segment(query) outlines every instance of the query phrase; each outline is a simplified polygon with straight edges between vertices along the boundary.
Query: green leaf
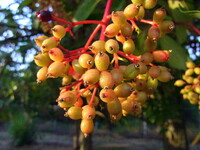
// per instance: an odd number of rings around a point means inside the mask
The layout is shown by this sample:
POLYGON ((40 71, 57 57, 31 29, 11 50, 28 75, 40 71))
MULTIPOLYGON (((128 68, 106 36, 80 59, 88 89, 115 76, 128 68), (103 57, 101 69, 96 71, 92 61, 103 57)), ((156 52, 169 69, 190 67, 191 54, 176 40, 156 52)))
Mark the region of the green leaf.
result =
POLYGON ((27 6, 32 3, 32 0, 25 0, 20 4, 19 9, 21 9, 26 6, 27 6))
POLYGON ((187 28, 184 26, 180 26, 176 28, 175 27, 176 32, 176 36, 179 43, 182 44, 184 41, 185 43, 185 41, 187 37, 187 28))
POLYGON ((170 56, 170 58, 168 62, 171 67, 173 68, 185 70, 186 68, 185 63, 187 60, 187 53, 186 48, 185 50, 182 46, 169 36, 165 35, 164 37, 160 39, 160 44, 162 49, 167 50, 172 50, 172 52, 170 56))
POLYGON ((78 7, 76 12, 75 13, 74 17, 74 21, 79 21, 86 20, 90 15, 92 13, 96 6, 100 1, 101 0, 84 0, 82 4, 78 7))

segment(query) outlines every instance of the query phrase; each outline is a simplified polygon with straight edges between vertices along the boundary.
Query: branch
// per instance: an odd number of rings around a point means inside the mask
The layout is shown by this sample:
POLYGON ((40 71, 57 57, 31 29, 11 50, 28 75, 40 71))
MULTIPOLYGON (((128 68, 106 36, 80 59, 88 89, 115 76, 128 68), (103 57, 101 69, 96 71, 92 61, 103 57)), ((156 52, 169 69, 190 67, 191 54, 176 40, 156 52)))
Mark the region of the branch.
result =
POLYGON ((200 30, 192 24, 184 22, 175 22, 176 25, 183 25, 189 28, 195 32, 199 35, 200 35, 200 30))

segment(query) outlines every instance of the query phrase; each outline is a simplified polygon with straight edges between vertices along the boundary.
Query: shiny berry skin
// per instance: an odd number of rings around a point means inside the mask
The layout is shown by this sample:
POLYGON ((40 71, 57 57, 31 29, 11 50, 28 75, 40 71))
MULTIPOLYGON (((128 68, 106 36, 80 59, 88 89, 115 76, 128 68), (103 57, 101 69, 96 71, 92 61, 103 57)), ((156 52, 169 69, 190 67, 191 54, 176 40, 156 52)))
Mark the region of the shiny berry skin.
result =
POLYGON ((55 25, 51 30, 53 34, 53 36, 60 39, 64 37, 66 33, 66 31, 64 27, 60 25, 55 25))
POLYGON ((108 55, 109 54, 104 53, 106 52, 99 51, 95 57, 94 61, 95 63, 96 68, 100 71, 104 71, 107 70, 110 64, 110 59, 108 55))
POLYGON ((43 10, 36 13, 38 19, 43 22, 47 22, 51 20, 52 20, 52 15, 50 11, 47 11, 43 10))

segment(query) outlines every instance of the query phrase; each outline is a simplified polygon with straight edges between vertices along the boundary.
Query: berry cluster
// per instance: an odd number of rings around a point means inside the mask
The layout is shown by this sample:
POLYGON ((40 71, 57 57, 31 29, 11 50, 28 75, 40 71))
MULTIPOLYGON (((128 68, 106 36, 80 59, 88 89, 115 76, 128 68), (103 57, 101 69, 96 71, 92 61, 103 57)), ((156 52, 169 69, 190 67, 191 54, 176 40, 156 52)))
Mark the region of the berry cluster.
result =
POLYGON ((44 21, 55 20, 59 22, 66 23, 68 27, 64 27, 60 25, 55 26, 51 29, 53 37, 40 36, 35 39, 36 44, 41 48, 41 52, 35 56, 35 63, 42 67, 37 74, 37 82, 45 81, 48 78, 56 78, 61 77, 63 86, 57 99, 58 105, 66 111, 65 116, 75 120, 82 119, 80 127, 82 132, 87 135, 93 131, 94 127, 93 120, 96 114, 102 115, 101 110, 106 108, 110 116, 111 121, 118 121, 123 116, 130 114, 139 117, 142 111, 142 107, 148 98, 157 88, 159 81, 164 82, 168 82, 173 78, 167 67, 153 64, 154 62, 159 63, 166 62, 169 58, 170 50, 156 50, 157 44, 157 40, 165 34, 170 32, 174 27, 173 21, 165 20, 166 12, 163 8, 156 9, 153 15, 153 20, 147 20, 143 19, 145 13, 145 9, 152 9, 156 4, 158 0, 132 0, 132 4, 128 5, 123 11, 116 11, 109 14, 112 0, 108 0, 102 21, 89 20, 70 23, 55 17, 49 11, 42 11, 37 13, 39 20, 44 21), (73 36, 71 29, 76 25, 89 23, 98 24, 97 26, 84 46, 75 50, 67 50, 58 43, 65 35, 68 31, 73 36), (146 39, 144 42, 144 53, 139 56, 133 55, 135 48, 135 43, 133 39, 133 34, 139 30, 136 22, 143 22, 151 25, 148 31, 146 39), (101 29, 99 40, 94 40, 95 34, 101 29), (110 19, 113 22, 108 25, 110 19))
POLYGON ((191 104, 198 104, 200 109, 200 77, 200 67, 196 66, 193 62, 189 61, 190 62, 186 62, 187 69, 182 77, 183 80, 180 79, 175 82, 174 85, 179 87, 184 86, 184 88, 182 88, 180 92, 183 96, 184 99, 188 99, 191 104))

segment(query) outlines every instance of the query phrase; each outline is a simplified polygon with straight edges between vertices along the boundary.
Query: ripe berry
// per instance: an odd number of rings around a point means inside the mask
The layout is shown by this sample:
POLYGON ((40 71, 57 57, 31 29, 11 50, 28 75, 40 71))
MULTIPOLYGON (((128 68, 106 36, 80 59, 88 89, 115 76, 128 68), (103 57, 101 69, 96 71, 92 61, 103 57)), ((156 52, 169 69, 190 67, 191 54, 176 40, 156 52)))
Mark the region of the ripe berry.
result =
POLYGON ((92 52, 96 54, 100 51, 106 52, 105 45, 105 41, 103 41, 97 40, 99 41, 94 41, 91 46, 88 47, 92 52))
POLYGON ((153 55, 151 53, 148 52, 144 53, 141 57, 141 62, 145 63, 143 64, 148 64, 152 62, 153 60, 153 55))
POLYGON ((108 37, 113 37, 117 35, 120 29, 120 26, 117 24, 111 23, 113 24, 108 25, 105 30, 104 34, 108 37))
POLYGON ((158 40, 160 37, 160 29, 156 26, 151 26, 148 31, 148 38, 152 40, 158 40))
POLYGON ((55 25, 51 30, 54 37, 59 38, 60 39, 64 37, 66 33, 66 31, 64 27, 60 25, 55 25))
POLYGON ((36 13, 38 19, 43 22, 47 22, 51 20, 52 19, 52 15, 51 12, 43 10, 36 13))
POLYGON ((70 84, 72 80, 72 76, 70 75, 65 75, 62 79, 62 85, 66 85, 70 84))
POLYGON ((117 98, 117 97, 113 89, 104 88, 100 91, 99 95, 100 99, 104 102, 107 103, 117 98))
POLYGON ((94 128, 94 125, 93 120, 89 119, 82 119, 80 126, 81 131, 83 132, 85 136, 86 136, 93 132, 94 128))
POLYGON ((108 39, 110 40, 107 40, 105 44, 105 48, 108 53, 112 54, 116 53, 119 49, 119 45, 117 41, 113 39, 108 39))
POLYGON ((72 119, 75 120, 81 119, 82 117, 82 108, 80 107, 73 106, 71 107, 70 107, 66 113, 66 117, 67 116, 72 119))
POLYGON ((34 55, 34 60, 36 64, 37 65, 41 67, 46 66, 48 66, 52 61, 49 57, 48 53, 42 54, 44 53, 38 53, 35 57, 34 55))
POLYGON ((123 74, 121 70, 117 68, 113 68, 111 71, 112 78, 114 82, 115 85, 121 84, 121 83, 123 80, 123 74))
POLYGON ((53 62, 48 68, 48 73, 47 74, 48 78, 55 78, 63 76, 66 70, 66 69, 65 65, 61 62, 55 61, 57 62, 53 62))
POLYGON ((96 68, 100 71, 104 71, 107 70, 110 64, 110 59, 108 55, 109 54, 104 53, 106 52, 99 51, 95 57, 94 61, 95 63, 96 68))
POLYGON ((39 36, 36 38, 34 40, 37 46, 41 47, 42 46, 42 42, 49 37, 46 37, 48 36, 42 35, 40 36, 39 36))
POLYGON ((157 3, 157 0, 144 0, 143 3, 144 8, 147 9, 151 9, 155 7, 157 3))
POLYGON ((52 38, 47 38, 49 39, 45 39, 42 43, 42 50, 43 54, 44 52, 48 52, 50 49, 55 48, 58 44, 58 42, 52 38))
POLYGON ((114 24, 120 25, 120 26, 124 24, 125 24, 126 20, 126 18, 123 12, 121 11, 113 11, 112 14, 112 18, 111 18, 114 24))
POLYGON ((127 18, 133 18, 137 15, 139 11, 140 5, 130 4, 124 9, 124 14, 126 17, 127 18))
POLYGON ((92 67, 94 63, 94 59, 91 55, 87 54, 83 54, 79 57, 78 61, 80 65, 84 68, 91 68, 92 67))
POLYGON ((48 69, 45 65, 45 67, 42 67, 37 73, 37 83, 39 83, 46 80, 47 78, 47 73, 48 69))
POLYGON ((113 88, 114 84, 114 81, 110 72, 106 71, 103 71, 100 73, 99 84, 102 88, 113 88))
POLYGON ((98 82, 99 81, 100 73, 97 69, 91 69, 87 70, 82 76, 82 80, 83 79, 85 85, 94 84, 98 82))
POLYGON ((94 108, 95 107, 93 107, 89 105, 84 105, 86 106, 82 107, 83 111, 82 109, 82 118, 85 119, 90 119, 91 120, 95 118, 96 112, 94 108))
POLYGON ((143 6, 140 6, 139 11, 137 15, 134 17, 137 18, 139 20, 143 19, 145 15, 145 10, 143 6))
POLYGON ((62 51, 58 48, 53 48, 49 50, 49 57, 54 61, 63 61, 64 57, 64 55, 62 51))
POLYGON ((161 72, 159 67, 157 66, 152 66, 149 70, 148 72, 150 76, 154 79, 158 77, 159 76, 161 72))
POLYGON ((75 103, 77 99, 76 94, 71 91, 64 91, 66 92, 62 92, 59 96, 57 100, 58 101, 58 105, 62 108, 65 108, 70 107, 75 104, 75 103))
POLYGON ((184 86, 182 85, 186 84, 186 82, 182 80, 179 80, 175 81, 174 85, 179 87, 180 86, 184 86))
POLYGON ((144 43, 144 50, 146 51, 150 51, 148 52, 155 50, 157 45, 157 40, 154 40, 153 38, 153 40, 147 37, 144 43))
MULTIPOLYGON (((99 99, 96 95, 93 100, 92 105, 94 107, 98 106, 99 102, 99 99)), ((89 104, 91 100, 91 97, 93 96, 90 95, 86 97, 87 104, 89 104)))

